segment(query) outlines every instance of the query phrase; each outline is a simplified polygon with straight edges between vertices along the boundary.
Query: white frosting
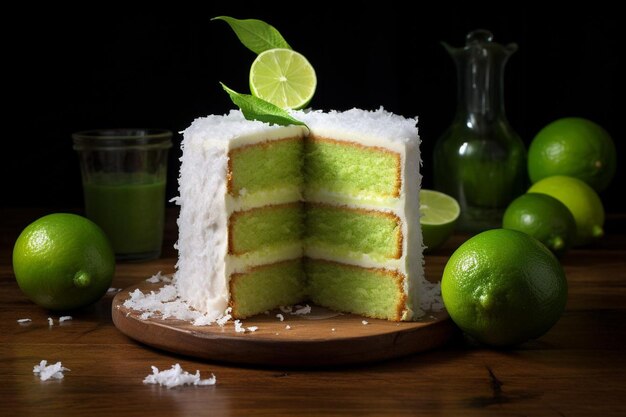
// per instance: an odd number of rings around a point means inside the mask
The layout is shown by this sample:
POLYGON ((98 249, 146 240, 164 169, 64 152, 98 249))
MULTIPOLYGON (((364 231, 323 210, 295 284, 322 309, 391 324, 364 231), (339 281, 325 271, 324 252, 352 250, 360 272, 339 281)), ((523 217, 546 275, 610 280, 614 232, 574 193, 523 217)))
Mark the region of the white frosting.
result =
MULTIPOLYGON (((228 151, 237 147, 269 140, 304 136, 307 132, 306 128, 295 126, 281 127, 244 119, 238 110, 223 116, 210 116, 198 119, 184 132, 182 161, 179 184, 181 212, 178 220, 179 238, 177 245, 179 252, 175 282, 181 297, 198 310, 218 318, 228 306, 228 280, 231 273, 244 270, 247 266, 259 264, 264 255, 263 263, 298 258, 302 252, 302 247, 291 246, 240 257, 228 256, 227 251, 228 216, 234 211, 261 206, 269 203, 297 201, 303 197, 298 190, 288 189, 265 193, 249 194, 245 192, 233 197, 226 193, 226 178, 228 151)), ((366 255, 339 259, 318 248, 304 248, 304 253, 312 257, 345 262, 365 267, 379 267, 397 270, 407 276, 404 282, 404 289, 408 299, 404 321, 422 315, 419 296, 427 285, 423 274, 422 237, 419 222, 419 190, 421 186, 419 140, 416 124, 418 119, 407 119, 380 109, 372 112, 355 109, 344 112, 293 112, 294 116, 307 124, 312 135, 384 148, 399 154, 401 158, 402 187, 399 198, 356 198, 334 195, 323 190, 305 195, 309 200, 362 208, 391 211, 401 219, 403 238, 402 258, 381 262, 366 255)))
POLYGON ((303 127, 289 126, 271 126, 265 123, 245 120, 239 111, 232 111, 223 117, 214 115, 195 120, 183 133, 181 165, 179 183, 180 196, 176 199, 181 208, 178 221, 179 237, 177 244, 179 258, 176 266, 175 283, 181 297, 193 307, 214 319, 220 317, 228 306, 230 273, 242 269, 241 260, 228 256, 228 216, 239 206, 227 193, 227 177, 228 151, 233 148, 263 141, 293 137, 301 137, 305 131, 303 127))

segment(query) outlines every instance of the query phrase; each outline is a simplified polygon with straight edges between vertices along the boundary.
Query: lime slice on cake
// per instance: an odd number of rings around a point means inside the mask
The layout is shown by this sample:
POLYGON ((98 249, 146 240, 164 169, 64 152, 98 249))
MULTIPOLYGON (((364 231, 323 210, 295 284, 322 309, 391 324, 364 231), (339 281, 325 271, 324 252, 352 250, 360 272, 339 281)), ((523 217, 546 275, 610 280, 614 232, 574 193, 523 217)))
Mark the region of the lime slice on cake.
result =
POLYGON ((265 51, 258 55, 251 67, 249 80, 250 84, 250 89, 253 95, 284 109, 300 109, 306 106, 311 100, 315 92, 317 81, 314 69, 307 59, 301 54, 289 49, 276 48, 265 51))
POLYGON ((423 236, 423 241, 427 251, 432 250, 442 245, 453 233, 458 218, 460 214, 460 207, 457 201, 453 198, 443 193, 423 188, 420 192, 420 211, 421 215, 420 220, 423 236))

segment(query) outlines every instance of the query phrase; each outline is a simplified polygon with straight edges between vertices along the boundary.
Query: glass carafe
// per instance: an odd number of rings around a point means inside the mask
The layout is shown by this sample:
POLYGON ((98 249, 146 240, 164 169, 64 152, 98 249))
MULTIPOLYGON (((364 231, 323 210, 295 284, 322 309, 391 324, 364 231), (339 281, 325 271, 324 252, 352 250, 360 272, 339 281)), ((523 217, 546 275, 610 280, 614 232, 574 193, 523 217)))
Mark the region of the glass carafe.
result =
POLYGON ((461 206, 461 214, 458 225, 459 230, 473 233, 501 226, 503 212, 510 201, 525 191, 526 181, 526 151, 523 143, 510 125, 505 115, 503 96, 503 84, 504 68, 508 58, 518 49, 516 44, 502 45, 492 41, 492 34, 484 30, 476 30, 467 35, 465 47, 456 48, 443 44, 456 64, 458 84, 458 94, 456 115, 451 125, 437 141, 434 152, 434 180, 435 188, 456 198, 461 206))

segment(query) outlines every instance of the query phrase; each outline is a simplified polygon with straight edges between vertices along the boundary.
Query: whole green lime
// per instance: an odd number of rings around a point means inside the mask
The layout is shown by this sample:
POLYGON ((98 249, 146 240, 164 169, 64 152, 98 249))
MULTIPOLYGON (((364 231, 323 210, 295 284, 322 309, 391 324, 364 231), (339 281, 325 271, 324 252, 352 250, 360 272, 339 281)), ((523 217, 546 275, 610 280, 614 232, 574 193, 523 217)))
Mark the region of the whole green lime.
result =
POLYGON ((498 347, 516 345, 543 335, 557 322, 564 310, 567 299, 567 282, 563 269, 554 255, 541 242, 526 234, 518 231, 505 229, 493 229, 474 236, 461 245, 452 255, 445 267, 441 285, 442 297, 447 310, 454 322, 467 334, 482 343, 498 347))
POLYGON ((528 192, 546 194, 555 198, 562 202, 569 210, 572 214, 576 223, 576 237, 573 244, 575 246, 583 245, 601 237, 604 233, 603 228, 605 217, 605 213, 601 200, 596 192, 586 183, 576 178, 567 176, 551 176, 543 179, 534 184, 529 188, 528 192))
POLYGON ((616 149, 611 137, 605 129, 590 120, 579 118, 570 117, 556 120, 543 128, 535 137, 531 143, 528 152, 528 170, 530 178, 533 183, 550 176, 559 175, 571 176, 580 179, 588 184, 598 192, 604 190, 609 184, 615 174, 616 166, 616 149))
POLYGON ((18 285, 27 297, 40 306, 53 310, 69 310, 85 306, 95 302, 103 296, 111 284, 115 269, 115 260, 112 248, 103 231, 93 222, 81 216, 64 213, 55 213, 40 218, 26 227, 19 236, 13 249, 13 269, 18 285))
POLYGON ((504 214, 502 228, 516 230, 526 233, 540 241, 545 245, 558 257, 562 256, 572 244, 576 236, 576 224, 573 215, 565 205, 555 198, 545 194, 533 193, 527 193, 517 198, 509 204, 504 214))

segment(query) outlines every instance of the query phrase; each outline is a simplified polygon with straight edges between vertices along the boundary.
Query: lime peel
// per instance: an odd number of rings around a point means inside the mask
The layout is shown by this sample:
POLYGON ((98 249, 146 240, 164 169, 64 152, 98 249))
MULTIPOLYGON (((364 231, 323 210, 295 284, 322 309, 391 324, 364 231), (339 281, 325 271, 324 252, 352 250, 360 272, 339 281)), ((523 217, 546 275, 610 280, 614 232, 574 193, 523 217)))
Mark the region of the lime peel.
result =
POLYGON ((88 288, 91 283, 91 278, 89 274, 84 271, 80 271, 75 274, 73 281, 74 285, 79 288, 88 288))

